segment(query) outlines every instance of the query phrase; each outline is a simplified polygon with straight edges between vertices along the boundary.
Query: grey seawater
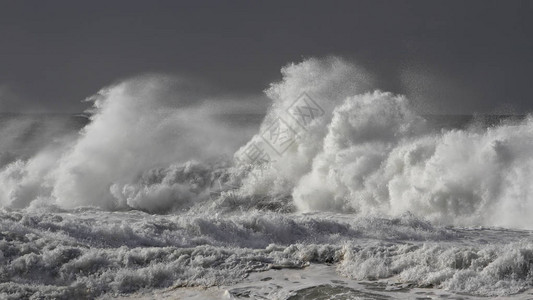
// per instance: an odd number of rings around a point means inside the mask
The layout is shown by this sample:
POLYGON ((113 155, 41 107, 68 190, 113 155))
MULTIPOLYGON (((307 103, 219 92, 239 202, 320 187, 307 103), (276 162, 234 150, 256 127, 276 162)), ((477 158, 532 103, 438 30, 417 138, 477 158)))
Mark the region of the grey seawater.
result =
POLYGON ((187 295, 209 300, 205 292, 212 292, 213 298, 246 299, 372 299, 397 298, 403 294, 405 299, 423 293, 442 294, 442 287, 450 299, 476 299, 480 296, 498 296, 522 299, 531 284, 533 265, 533 235, 531 231, 482 228, 474 229, 435 226, 409 215, 391 219, 327 213, 303 214, 290 214, 262 211, 254 211, 219 214, 206 208, 204 213, 182 213, 155 215, 137 211, 111 212, 88 208, 65 210, 52 207, 42 207, 37 210, 13 211, 0 209, 0 299, 107 299, 115 297, 136 298, 149 297, 162 292, 181 300, 187 295), (461 295, 450 291, 463 291, 461 295), (191 291, 193 287, 204 287, 191 291), (220 290, 210 291, 217 286, 220 290))
POLYGON ((379 300, 390 299, 390 297, 378 294, 373 294, 342 286, 324 285, 314 287, 306 288, 298 291, 293 295, 286 299, 291 300, 318 299, 337 299, 341 300, 356 299, 374 299, 379 300))
MULTIPOLYGON (((204 292, 214 287, 223 288, 212 293, 214 299, 369 299, 419 298, 476 299, 483 296, 528 299, 533 275, 533 240, 531 231, 490 228, 460 228, 439 226, 408 215, 391 219, 327 213, 308 214, 286 213, 267 206, 260 206, 245 210, 235 209, 221 213, 221 207, 227 207, 228 199, 220 199, 194 211, 185 211, 158 215, 140 211, 106 211, 88 207, 66 210, 51 205, 18 210, 0 207, 0 299, 85 299, 122 297, 139 298, 154 295, 155 291, 167 291, 170 296, 187 294, 192 299, 208 299, 204 292), (448 292, 442 294, 442 290, 463 290, 463 294, 448 292), (207 289, 189 291, 199 287, 207 289)), ((60 143, 66 138, 74 138, 88 121, 85 117, 66 115, 2 115, 0 119, 0 167, 17 160, 32 157, 45 145, 60 143)), ((524 116, 425 116, 431 123, 444 128, 462 128, 466 126, 492 126, 500 122, 518 120, 524 116)), ((236 126, 259 126, 263 115, 220 115, 221 119, 236 126)))

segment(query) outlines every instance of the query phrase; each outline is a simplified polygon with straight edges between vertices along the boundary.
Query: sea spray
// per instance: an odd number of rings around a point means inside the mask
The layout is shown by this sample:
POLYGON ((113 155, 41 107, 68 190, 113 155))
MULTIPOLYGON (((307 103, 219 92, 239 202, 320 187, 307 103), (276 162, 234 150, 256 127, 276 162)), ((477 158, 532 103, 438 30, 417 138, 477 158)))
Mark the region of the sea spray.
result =
POLYGON ((529 118, 499 123, 491 126, 468 126, 464 128, 442 128, 434 125, 414 110, 409 100, 402 96, 373 90, 371 77, 355 65, 338 58, 306 59, 298 64, 290 64, 282 69, 283 80, 272 84, 265 92, 273 102, 255 136, 251 127, 236 128, 220 121, 217 110, 223 106, 227 110, 240 101, 224 102, 201 92, 202 87, 183 79, 155 75, 143 76, 123 81, 104 89, 90 100, 94 107, 90 123, 83 128, 76 138, 52 147, 44 147, 32 157, 12 162, 0 170, 0 201, 4 207, 22 208, 37 200, 66 208, 94 206, 112 210, 130 208, 168 214, 176 210, 210 210, 271 209, 279 211, 329 211, 396 216, 408 211, 420 217, 442 224, 502 226, 532 228, 531 186, 533 121, 529 118), (286 149, 275 149, 265 141, 265 134, 274 122, 281 122, 295 132, 296 137, 286 149), (322 112, 304 125, 287 112, 303 94, 322 112), (269 155, 267 163, 247 162, 246 151, 252 146, 269 155))
MULTIPOLYGON (((46 141, 18 158, 11 159, 0 169, 0 297, 9 299, 30 298, 78 299, 170 287, 235 285, 254 272, 304 268, 318 263, 356 281, 381 279, 401 282, 409 296, 417 297, 410 287, 433 287, 481 296, 507 296, 532 288, 533 245, 530 231, 492 228, 498 226, 533 228, 530 180, 533 163, 533 118, 453 128, 439 125, 418 114, 406 97, 373 89, 371 78, 356 66, 339 58, 311 59, 282 68, 283 79, 266 90, 272 104, 261 124, 237 126, 221 121, 220 110, 242 112, 243 100, 227 100, 202 93, 203 86, 178 78, 155 75, 132 78, 110 86, 90 99, 93 106, 90 123, 61 140, 46 141), (286 148, 275 148, 270 130, 276 121, 296 133, 286 148), (295 105, 318 113, 304 123, 290 112, 295 105)), ((20 136, 15 128, 28 128, 23 121, 2 132, 9 142, 3 149, 14 149, 20 136)), ((302 286, 303 276, 297 281, 284 281, 290 291, 302 286)), ((339 284, 338 277, 330 278, 317 274, 330 284, 339 284)), ((240 291, 254 296, 255 284, 240 291)), ((275 296, 282 288, 269 284, 275 296)), ((387 291, 374 291, 386 296, 387 291)))

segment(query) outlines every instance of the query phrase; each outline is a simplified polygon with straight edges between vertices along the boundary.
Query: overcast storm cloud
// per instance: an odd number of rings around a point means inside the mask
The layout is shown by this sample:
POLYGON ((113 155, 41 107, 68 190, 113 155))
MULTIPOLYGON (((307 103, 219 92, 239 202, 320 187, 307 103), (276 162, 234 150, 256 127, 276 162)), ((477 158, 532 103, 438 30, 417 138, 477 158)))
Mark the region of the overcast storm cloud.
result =
POLYGON ((148 72, 165 72, 198 76, 227 92, 259 93, 270 82, 278 78, 279 66, 311 56, 340 55, 354 60, 377 75, 382 89, 426 98, 439 104, 437 108, 454 113, 494 112, 502 107, 513 107, 520 112, 531 110, 533 106, 527 97, 532 81, 532 35, 531 1, 414 1, 404 3, 393 1, 342 1, 333 6, 317 1, 253 3, 245 1, 211 1, 199 3, 192 1, 160 1, 148 4, 143 1, 86 2, 58 1, 4 1, 0 13, 0 85, 10 87, 15 94, 2 95, 2 111, 82 112, 85 107, 80 101, 101 88, 121 78, 148 72), (12 102, 29 101, 35 106, 18 106, 12 102), (417 77, 432 78, 418 81, 417 77))

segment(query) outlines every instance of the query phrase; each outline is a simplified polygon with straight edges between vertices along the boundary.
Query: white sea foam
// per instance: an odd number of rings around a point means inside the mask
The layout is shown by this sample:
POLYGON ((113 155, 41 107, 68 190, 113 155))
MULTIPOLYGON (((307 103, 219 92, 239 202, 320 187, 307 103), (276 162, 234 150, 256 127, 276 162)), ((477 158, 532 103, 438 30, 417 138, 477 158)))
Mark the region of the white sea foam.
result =
POLYGON ((260 212, 219 216, 204 214, 152 215, 138 211, 124 212, 110 212, 92 209, 59 212, 2 211, 0 220, 2 239, 0 243, 2 284, 0 290, 5 297, 11 298, 41 295, 50 298, 88 298, 105 293, 127 293, 159 287, 229 285, 237 283, 250 272, 284 268, 300 268, 312 263, 336 264, 340 274, 358 280, 394 277, 418 286, 431 286, 480 295, 506 295, 527 289, 532 278, 533 243, 527 240, 528 232, 506 231, 494 236, 492 230, 454 230, 435 227, 410 215, 392 219, 358 217, 323 213, 307 215, 270 213, 260 212), (474 238, 486 240, 489 244, 473 243, 474 238))
MULTIPOLYGON (((334 264, 341 275, 358 280, 394 278, 420 287, 430 286, 477 295, 508 295, 529 289, 532 280, 533 244, 528 231, 466 230, 456 226, 482 226, 533 229, 530 176, 533 169, 533 117, 491 125, 477 124, 455 129, 438 127, 416 112, 406 97, 373 89, 371 77, 352 64, 340 58, 309 59, 282 69, 283 80, 273 84, 265 92, 272 102, 262 124, 241 126, 221 120, 220 113, 242 112, 245 100, 219 99, 203 92, 205 87, 183 79, 154 75, 134 78, 112 85, 88 100, 93 106, 90 122, 78 133, 51 143, 46 142, 0 168, 0 272, 0 293, 7 298, 89 298, 108 293, 125 293, 160 287, 236 284, 250 272, 306 266, 311 263, 334 264), (288 147, 278 150, 266 136, 279 119, 295 134, 288 147), (304 124, 289 111, 304 94, 321 112, 304 124), (266 162, 250 159, 250 146, 266 155, 266 162)), ((17 123, 0 133, 9 137, 6 149, 11 149, 16 136, 17 123)))

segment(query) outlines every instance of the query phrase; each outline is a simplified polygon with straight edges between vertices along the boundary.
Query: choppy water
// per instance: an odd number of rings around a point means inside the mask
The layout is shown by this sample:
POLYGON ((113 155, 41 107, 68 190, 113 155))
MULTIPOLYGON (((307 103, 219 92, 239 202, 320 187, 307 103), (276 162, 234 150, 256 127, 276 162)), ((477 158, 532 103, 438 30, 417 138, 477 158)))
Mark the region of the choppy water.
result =
POLYGON ((162 296, 188 298, 344 299, 361 298, 377 299, 422 297, 471 298, 490 296, 529 298, 533 271, 533 206, 530 180, 533 169, 533 119, 529 116, 444 116, 419 114, 405 97, 377 90, 360 70, 342 59, 309 60, 282 68, 283 79, 265 91, 273 103, 267 112, 246 112, 246 99, 228 102, 202 93, 192 81, 153 75, 131 79, 102 90, 89 100, 94 105, 89 119, 70 116, 3 115, 0 121, 0 298, 67 299, 162 296))

